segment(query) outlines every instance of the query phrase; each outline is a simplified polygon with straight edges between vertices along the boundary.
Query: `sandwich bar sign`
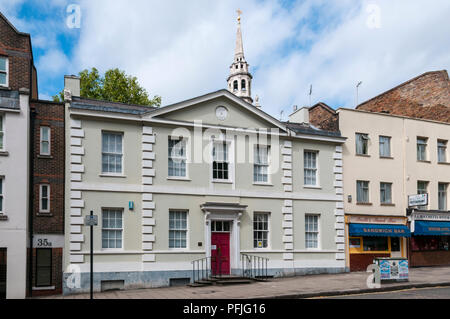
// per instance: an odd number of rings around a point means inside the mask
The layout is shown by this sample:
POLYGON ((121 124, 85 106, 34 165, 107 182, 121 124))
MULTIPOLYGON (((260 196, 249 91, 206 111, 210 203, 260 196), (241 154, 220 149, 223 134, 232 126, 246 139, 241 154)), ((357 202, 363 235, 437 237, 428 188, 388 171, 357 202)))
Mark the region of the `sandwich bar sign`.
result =
POLYGON ((408 205, 409 207, 420 206, 424 206, 428 205, 428 194, 418 194, 416 195, 412 195, 408 196, 408 205))

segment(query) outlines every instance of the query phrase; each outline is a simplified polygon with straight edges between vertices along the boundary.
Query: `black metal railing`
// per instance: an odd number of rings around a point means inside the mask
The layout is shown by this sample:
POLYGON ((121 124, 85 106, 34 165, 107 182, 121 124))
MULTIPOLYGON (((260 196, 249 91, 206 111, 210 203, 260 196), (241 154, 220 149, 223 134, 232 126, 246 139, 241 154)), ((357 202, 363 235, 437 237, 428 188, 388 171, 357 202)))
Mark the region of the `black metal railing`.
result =
POLYGON ((192 261, 193 269, 193 283, 204 280, 209 280, 212 276, 211 261, 211 257, 205 257, 203 258, 192 261))
POLYGON ((244 254, 241 254, 241 258, 242 276, 246 278, 262 280, 266 280, 268 277, 268 267, 267 267, 269 259, 263 257, 244 254))

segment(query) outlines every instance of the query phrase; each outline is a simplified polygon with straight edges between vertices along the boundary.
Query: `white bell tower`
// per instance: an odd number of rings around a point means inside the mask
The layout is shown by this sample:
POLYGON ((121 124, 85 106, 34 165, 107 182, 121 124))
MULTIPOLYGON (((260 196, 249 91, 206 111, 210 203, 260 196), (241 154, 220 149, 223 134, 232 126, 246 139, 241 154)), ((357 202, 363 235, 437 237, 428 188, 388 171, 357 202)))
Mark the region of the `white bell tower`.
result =
POLYGON ((247 102, 251 104, 254 102, 251 96, 251 88, 252 76, 249 72, 249 66, 245 59, 243 45, 241 27, 241 16, 242 11, 238 10, 238 25, 236 43, 235 55, 234 60, 230 68, 230 74, 227 79, 228 85, 228 90, 237 96, 243 99, 247 102))

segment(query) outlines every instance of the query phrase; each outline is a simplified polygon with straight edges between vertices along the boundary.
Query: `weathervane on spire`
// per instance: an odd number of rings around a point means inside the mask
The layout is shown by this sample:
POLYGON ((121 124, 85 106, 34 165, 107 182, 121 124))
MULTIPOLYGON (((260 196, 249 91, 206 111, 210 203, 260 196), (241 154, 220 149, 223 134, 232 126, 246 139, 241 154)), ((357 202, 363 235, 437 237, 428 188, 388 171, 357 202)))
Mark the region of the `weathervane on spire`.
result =
POLYGON ((240 23, 241 18, 241 14, 244 13, 239 9, 237 10, 238 16, 238 22, 240 23))

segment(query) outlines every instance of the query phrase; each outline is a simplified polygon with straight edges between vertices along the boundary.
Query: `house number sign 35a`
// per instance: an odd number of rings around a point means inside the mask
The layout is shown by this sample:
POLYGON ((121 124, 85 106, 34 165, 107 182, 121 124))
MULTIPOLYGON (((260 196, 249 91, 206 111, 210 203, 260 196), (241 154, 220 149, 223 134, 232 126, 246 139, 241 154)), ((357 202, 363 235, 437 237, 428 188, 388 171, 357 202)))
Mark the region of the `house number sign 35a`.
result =
POLYGON ((41 239, 37 239, 37 247, 52 247, 52 244, 48 239, 44 238, 39 238, 41 239))

